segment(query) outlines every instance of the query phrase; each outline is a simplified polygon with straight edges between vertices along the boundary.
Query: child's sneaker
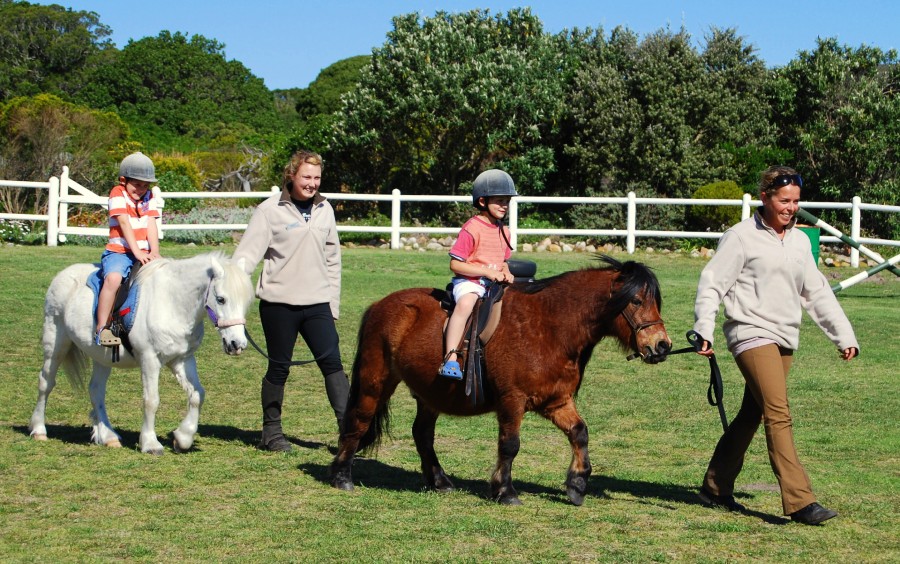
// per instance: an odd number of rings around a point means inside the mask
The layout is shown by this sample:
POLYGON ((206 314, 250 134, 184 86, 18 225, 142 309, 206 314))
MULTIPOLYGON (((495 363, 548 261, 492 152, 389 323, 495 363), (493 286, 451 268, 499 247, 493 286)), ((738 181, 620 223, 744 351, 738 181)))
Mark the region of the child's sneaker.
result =
POLYGON ((104 328, 97 333, 96 340, 96 344, 109 347, 118 346, 122 344, 121 339, 113 334, 109 328, 104 328))
POLYGON ((440 367, 438 371, 438 375, 448 378, 457 380, 461 380, 463 377, 458 361, 445 361, 440 367))

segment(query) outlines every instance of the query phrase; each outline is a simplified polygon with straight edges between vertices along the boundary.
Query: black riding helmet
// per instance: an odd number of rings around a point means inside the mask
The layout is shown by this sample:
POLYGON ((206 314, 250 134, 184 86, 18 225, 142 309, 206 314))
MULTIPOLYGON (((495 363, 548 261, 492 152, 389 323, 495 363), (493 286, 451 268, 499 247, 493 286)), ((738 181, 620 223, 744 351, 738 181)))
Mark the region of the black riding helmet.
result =
POLYGON ((506 196, 513 197, 518 196, 513 180, 510 175, 503 171, 498 169, 491 169, 483 172, 478 175, 474 181, 472 194, 474 207, 481 209, 479 205, 479 198, 494 196, 506 196))

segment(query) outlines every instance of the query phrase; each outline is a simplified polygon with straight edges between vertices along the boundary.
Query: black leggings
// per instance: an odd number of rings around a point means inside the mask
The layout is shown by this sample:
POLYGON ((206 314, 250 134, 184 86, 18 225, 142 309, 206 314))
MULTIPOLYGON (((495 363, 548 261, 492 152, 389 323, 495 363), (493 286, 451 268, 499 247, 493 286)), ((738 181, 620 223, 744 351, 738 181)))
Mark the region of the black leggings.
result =
POLYGON ((339 346, 339 338, 329 304, 325 303, 303 306, 269 302, 261 300, 259 306, 260 318, 264 333, 269 357, 276 362, 269 361, 265 377, 271 384, 284 385, 287 379, 290 366, 286 363, 291 361, 298 333, 302 338, 308 347, 313 358, 317 358, 317 364, 324 377, 343 370, 339 346))

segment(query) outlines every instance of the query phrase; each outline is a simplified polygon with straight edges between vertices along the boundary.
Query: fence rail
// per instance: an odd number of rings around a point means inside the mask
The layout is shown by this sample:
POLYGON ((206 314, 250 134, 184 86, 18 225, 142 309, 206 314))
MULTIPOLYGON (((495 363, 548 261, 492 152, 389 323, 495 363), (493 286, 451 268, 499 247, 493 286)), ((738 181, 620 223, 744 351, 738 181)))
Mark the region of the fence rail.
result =
MULTIPOLYGON (((752 209, 762 204, 746 193, 741 200, 721 199, 692 199, 640 198, 630 192, 624 197, 567 197, 519 196, 511 201, 508 220, 513 248, 518 248, 517 243, 519 235, 571 236, 576 237, 622 237, 628 254, 634 253, 637 238, 698 238, 719 239, 723 232, 664 231, 637 228, 637 206, 668 205, 691 206, 740 206, 742 219, 749 217, 752 209), (583 229, 519 228, 519 206, 523 204, 556 205, 574 204, 593 205, 620 205, 626 207, 626 224, 624 229, 583 229)), ((0 180, 0 187, 48 189, 48 214, 0 214, 0 219, 11 219, 47 222, 47 245, 52 246, 65 241, 67 235, 83 235, 106 236, 109 229, 68 226, 68 204, 86 204, 107 207, 108 196, 97 194, 70 179, 68 167, 64 167, 61 176, 51 178, 46 182, 33 182, 0 180)), ((401 235, 406 234, 457 234, 460 227, 436 227, 404 226, 401 222, 403 202, 470 202, 471 196, 404 195, 395 189, 390 195, 323 193, 329 199, 337 201, 391 202, 391 226, 368 226, 338 225, 338 232, 390 234, 391 249, 401 249, 401 235)), ((863 211, 900 213, 900 206, 862 203, 859 197, 854 197, 851 202, 800 202, 803 209, 850 209, 851 223, 848 236, 864 245, 900 246, 900 241, 860 237, 861 216, 863 211)), ((166 199, 228 199, 267 198, 280 190, 273 186, 270 192, 162 192, 157 185, 152 190, 164 203, 166 199)), ((171 224, 161 221, 160 236, 164 237, 166 231, 187 230, 244 230, 248 224, 171 224)), ((851 266, 859 267, 859 251, 854 248, 851 252, 851 266)), ((839 237, 827 235, 820 238, 823 243, 840 243, 839 237)))

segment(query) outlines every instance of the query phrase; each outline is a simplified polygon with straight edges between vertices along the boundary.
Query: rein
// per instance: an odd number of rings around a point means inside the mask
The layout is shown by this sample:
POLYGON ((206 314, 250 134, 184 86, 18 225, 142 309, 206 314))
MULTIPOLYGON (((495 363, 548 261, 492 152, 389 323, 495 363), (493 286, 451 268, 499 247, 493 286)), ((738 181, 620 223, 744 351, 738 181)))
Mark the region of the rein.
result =
POLYGON ((331 354, 332 349, 330 349, 323 354, 313 359, 297 361, 298 360, 282 361, 273 359, 267 355, 265 351, 263 351, 251 337, 245 326, 245 335, 249 343, 266 359, 270 362, 278 364, 282 364, 290 366, 297 366, 309 364, 315 362, 324 358, 331 354))
MULTIPOLYGON (((710 405, 717 407, 724 432, 728 427, 728 422, 723 403, 723 384, 721 374, 714 353, 708 357, 710 369, 709 385, 707 391, 707 400, 710 405)), ((703 339, 696 331, 690 330, 685 334, 691 346, 668 352, 665 357, 692 352, 696 353, 701 350, 703 339)), ((662 322, 662 321, 646 322, 639 325, 640 329, 662 322)), ((638 358, 643 358, 644 354, 636 353, 627 357, 628 361, 638 358)), ((636 333, 638 329, 634 329, 636 326, 623 311, 623 315, 636 333)))
MULTIPOLYGON (((707 390, 707 399, 709 404, 718 408, 719 417, 723 427, 723 431, 727 431, 728 423, 723 404, 723 386, 721 374, 714 353, 708 357, 710 369, 710 375, 709 386, 707 390)), ((690 330, 685 334, 691 346, 669 352, 667 356, 700 351, 702 346, 703 340, 701 336, 694 330, 690 330)))
POLYGON ((208 316, 213 325, 218 329, 222 329, 237 325, 244 325, 244 333, 249 343, 266 359, 270 362, 278 364, 285 364, 289 366, 296 366, 308 364, 322 359, 331 354, 332 349, 330 349, 323 354, 313 359, 298 361, 293 360, 289 361, 282 361, 273 359, 267 355, 265 351, 252 339, 246 327, 246 320, 243 318, 220 320, 214 310, 208 303, 212 282, 211 280, 207 289, 205 305, 208 316))

